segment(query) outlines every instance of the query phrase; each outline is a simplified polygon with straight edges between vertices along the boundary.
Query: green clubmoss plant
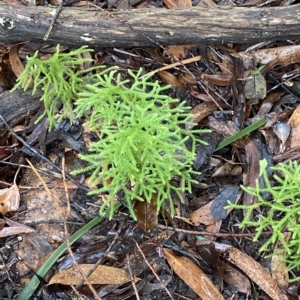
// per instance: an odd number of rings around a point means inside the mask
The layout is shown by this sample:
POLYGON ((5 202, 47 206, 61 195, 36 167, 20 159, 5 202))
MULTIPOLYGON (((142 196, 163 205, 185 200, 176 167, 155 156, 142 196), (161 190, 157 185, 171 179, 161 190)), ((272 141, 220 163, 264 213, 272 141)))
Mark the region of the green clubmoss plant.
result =
POLYGON ((96 73, 94 68, 83 71, 76 71, 76 66, 91 59, 77 57, 89 48, 84 47, 66 54, 59 53, 59 45, 57 51, 48 61, 43 61, 38 58, 37 53, 29 59, 24 72, 19 79, 17 86, 21 86, 25 89, 29 88, 28 77, 32 76, 33 94, 39 86, 44 93, 42 99, 45 104, 45 113, 50 120, 50 124, 54 126, 62 119, 66 117, 71 119, 69 113, 74 111, 75 117, 84 117, 91 130, 98 134, 99 140, 92 143, 88 153, 79 155, 87 163, 87 167, 74 171, 73 175, 90 171, 92 182, 99 187, 90 194, 107 193, 107 199, 100 209, 100 215, 107 214, 111 219, 119 203, 116 199, 116 195, 120 195, 127 206, 131 216, 135 218, 133 206, 135 201, 150 201, 156 199, 158 210, 168 201, 173 216, 175 211, 173 201, 175 194, 183 201, 183 192, 191 190, 191 186, 194 181, 191 176, 198 173, 192 170, 196 144, 204 142, 196 136, 208 130, 186 130, 195 126, 191 121, 192 117, 186 104, 170 97, 165 94, 169 86, 162 86, 151 78, 152 74, 143 77, 141 68, 136 74, 129 70, 125 80, 115 68, 107 69, 99 73, 99 68, 96 73), (58 120, 54 118, 60 103, 62 103, 62 114, 58 120), (178 185, 178 181, 172 182, 175 177, 182 178, 182 184, 178 185))
POLYGON ((84 70, 79 70, 78 67, 83 64, 88 63, 93 61, 93 58, 81 57, 82 54, 88 51, 93 51, 86 46, 84 46, 79 49, 65 53, 60 53, 60 45, 57 45, 55 53, 48 59, 39 59, 37 50, 32 57, 27 56, 27 63, 24 71, 17 80, 17 83, 13 89, 14 90, 21 86, 25 91, 32 86, 32 93, 35 94, 39 88, 42 90, 43 94, 41 99, 44 103, 45 110, 43 115, 41 115, 37 121, 41 120, 46 115, 48 116, 50 124, 50 128, 54 128, 61 120, 68 118, 72 122, 74 118, 72 102, 77 98, 77 94, 83 89, 86 83, 86 75, 95 69, 95 66, 84 70), (60 103, 62 105, 61 114, 56 118, 60 103))
POLYGON ((92 171, 91 179, 96 184, 102 183, 102 187, 92 192, 91 194, 108 193, 106 205, 101 207, 101 214, 108 206, 110 218, 113 216, 115 196, 121 189, 124 194, 124 199, 132 216, 134 216, 133 201, 137 200, 144 201, 151 201, 155 194, 158 210, 167 200, 170 205, 172 214, 174 214, 174 207, 173 203, 174 193, 183 201, 182 192, 191 190, 192 179, 190 174, 197 173, 192 170, 196 143, 202 141, 196 137, 200 130, 186 130, 184 126, 190 126, 191 115, 184 103, 163 94, 168 87, 161 87, 157 81, 151 82, 151 74, 142 78, 142 69, 136 74, 128 70, 131 80, 122 80, 121 75, 115 76, 115 71, 97 75, 94 83, 87 85, 85 90, 79 94, 79 98, 76 102, 76 112, 79 116, 86 115, 88 126, 99 134, 99 141, 92 144, 88 154, 81 154, 80 157, 88 163, 88 167, 74 172, 76 174, 83 172, 92 171), (178 186, 171 181, 176 176, 183 178, 183 186, 178 186), (185 145, 190 139, 190 151, 185 145), (91 115, 87 115, 86 111, 91 111, 91 115))
MULTIPOLYGON (((300 265, 300 225, 299 221, 300 211, 300 167, 297 161, 291 161, 288 163, 281 163, 276 166, 272 167, 274 173, 273 180, 269 179, 267 173, 267 161, 263 159, 260 163, 260 174, 263 178, 265 183, 265 188, 261 187, 257 179, 255 188, 249 187, 241 186, 244 191, 258 198, 257 202, 250 205, 243 205, 231 204, 227 207, 246 210, 247 212, 240 226, 240 227, 251 226, 255 227, 256 234, 253 240, 256 242, 265 230, 273 230, 272 234, 262 246, 259 251, 265 251, 278 240, 280 241, 286 254, 284 261, 287 263, 289 271, 299 269, 300 265), (267 211, 265 215, 259 214, 254 220, 252 216, 255 210, 267 211), (291 231, 291 238, 287 242, 284 237, 284 231, 291 231), (265 195, 270 195, 266 200, 265 195)), ((295 279, 300 280, 299 277, 295 279)))

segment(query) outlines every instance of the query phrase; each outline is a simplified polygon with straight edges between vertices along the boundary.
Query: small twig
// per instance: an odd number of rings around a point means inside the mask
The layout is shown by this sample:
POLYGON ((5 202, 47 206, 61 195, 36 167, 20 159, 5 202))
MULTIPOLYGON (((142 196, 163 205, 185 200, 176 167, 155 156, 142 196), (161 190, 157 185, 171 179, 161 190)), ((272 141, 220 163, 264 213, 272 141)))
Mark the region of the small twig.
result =
MULTIPOLYGON (((101 264, 104 257, 105 257, 106 253, 108 253, 115 244, 122 230, 125 223, 126 222, 123 222, 120 227, 116 235, 113 240, 110 244, 108 248, 106 250, 103 256, 99 259, 91 270, 87 273, 87 277, 94 272, 95 269, 101 264)), ((79 282, 76 287, 77 289, 81 287, 84 283, 84 280, 83 280, 79 282)))
MULTIPOLYGON (((98 295, 96 291, 92 285, 89 281, 88 277, 89 275, 86 276, 82 270, 81 269, 77 262, 71 247, 67 225, 67 219, 70 213, 71 209, 68 188, 66 183, 65 168, 65 156, 63 156, 62 159, 62 169, 63 181, 65 189, 65 193, 67 200, 67 210, 64 216, 64 229, 66 237, 67 247, 69 253, 73 261, 74 266, 81 275, 84 280, 93 294, 96 300, 102 300, 100 296, 98 295)), ((80 295, 76 288, 75 289, 72 285, 72 288, 80 299, 80 295)))
POLYGON ((57 5, 56 11, 53 17, 52 18, 50 25, 46 33, 45 34, 43 39, 46 41, 47 40, 50 33, 56 20, 57 19, 59 14, 62 9, 63 4, 63 0, 61 0, 61 1, 58 6, 57 5))
POLYGON ((63 209, 61 207, 57 198, 52 194, 44 180, 41 176, 37 171, 30 161, 30 160, 26 158, 27 163, 29 164, 36 175, 42 183, 49 197, 51 198, 57 209, 61 214, 63 218, 64 214, 63 209))
MULTIPOLYGON (((176 232, 181 232, 196 235, 204 235, 216 237, 224 237, 222 238, 231 237, 253 237, 258 233, 214 233, 203 231, 196 231, 188 230, 177 228, 166 226, 158 224, 157 227, 158 228, 165 230, 168 230, 176 232)), ((263 235, 269 235, 273 234, 273 231, 266 231, 261 233, 263 235)), ((290 232, 288 231, 282 231, 285 232, 290 232)))
POLYGON ((135 242, 136 245, 143 258, 145 262, 148 266, 152 272, 153 274, 160 283, 164 288, 168 295, 169 295, 170 299, 174 300, 174 299, 171 294, 170 292, 165 285, 161 280, 155 271, 152 267, 150 263, 148 261, 138 244, 139 243, 135 242))
POLYGON ((133 274, 130 263, 130 259, 129 254, 126 254, 127 262, 128 269, 130 276, 132 285, 135 292, 136 298, 137 300, 141 300, 140 299, 137 288, 135 282, 133 274))
MULTIPOLYGON (((13 130, 8 124, 2 115, 0 113, 0 118, 7 128, 11 133, 13 137, 14 137, 24 145, 28 150, 39 158, 48 163, 55 169, 61 173, 62 171, 60 167, 59 167, 46 157, 41 154, 34 148, 29 145, 26 141, 16 134, 13 130)), ((64 175, 70 180, 76 184, 79 188, 85 191, 89 191, 91 190, 83 186, 75 180, 72 176, 67 173, 64 175)))

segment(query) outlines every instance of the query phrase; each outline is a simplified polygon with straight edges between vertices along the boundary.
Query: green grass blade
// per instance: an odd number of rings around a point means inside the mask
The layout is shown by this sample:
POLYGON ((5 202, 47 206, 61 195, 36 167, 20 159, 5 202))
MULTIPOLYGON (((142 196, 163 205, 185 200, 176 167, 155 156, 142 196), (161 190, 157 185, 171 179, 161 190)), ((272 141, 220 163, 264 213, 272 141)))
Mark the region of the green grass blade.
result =
POLYGON ((219 150, 224 147, 234 142, 248 134, 262 126, 266 124, 266 119, 262 119, 258 121, 243 129, 237 133, 227 138, 219 143, 215 151, 219 150))
MULTIPOLYGON (((58 247, 37 272, 38 276, 44 277, 50 269, 62 254, 66 251, 67 247, 67 242, 64 242, 63 244, 58 247)), ((38 286, 40 282, 40 281, 36 275, 34 275, 28 284, 23 290, 19 296, 18 296, 17 300, 29 300, 34 292, 38 286)), ((100 217, 96 217, 93 219, 76 232, 69 238, 70 244, 72 244, 93 227, 98 224, 101 220, 101 218, 100 217)))

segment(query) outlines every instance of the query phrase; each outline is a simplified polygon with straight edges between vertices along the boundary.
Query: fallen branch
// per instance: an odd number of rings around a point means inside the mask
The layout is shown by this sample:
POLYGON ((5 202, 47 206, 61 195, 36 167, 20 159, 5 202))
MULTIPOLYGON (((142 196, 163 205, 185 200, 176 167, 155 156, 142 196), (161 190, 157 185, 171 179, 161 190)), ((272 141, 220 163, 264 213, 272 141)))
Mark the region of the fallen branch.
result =
MULTIPOLYGON (((131 29, 110 16, 106 13, 95 8, 73 8, 65 7, 60 14, 46 42, 60 43, 66 45, 78 47, 82 45, 89 45, 95 47, 116 47, 155 46, 146 36, 164 46, 169 45, 181 44, 214 43, 231 42, 235 43, 248 42, 254 43, 269 40, 277 40, 298 39, 300 30, 300 4, 282 7, 254 8, 223 6, 216 8, 204 8, 196 7, 184 9, 140 9, 112 11, 115 16, 134 29, 131 29), (136 29, 143 34, 138 33, 136 29)), ((43 42, 43 38, 50 25, 51 20, 56 8, 42 7, 29 7, 10 5, 0 2, 0 43, 14 43, 26 40, 34 42, 43 42)))

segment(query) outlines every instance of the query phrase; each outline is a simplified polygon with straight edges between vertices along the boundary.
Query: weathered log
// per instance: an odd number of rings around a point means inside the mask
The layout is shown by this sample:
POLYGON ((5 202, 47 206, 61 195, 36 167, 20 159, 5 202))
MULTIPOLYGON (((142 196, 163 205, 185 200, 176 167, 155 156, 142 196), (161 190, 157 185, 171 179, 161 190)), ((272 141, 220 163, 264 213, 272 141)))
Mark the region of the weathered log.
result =
MULTIPOLYGON (((0 93, 0 113, 10 126, 13 126, 20 123, 25 117, 30 116, 39 109, 40 105, 41 92, 37 92, 36 94, 32 95, 32 91, 28 91, 24 92, 23 90, 19 89, 13 92, 7 91, 0 93)), ((5 134, 8 130, 1 120, 0 123, 0 137, 5 134)))
MULTIPOLYGON (((284 7, 254 8, 223 6, 216 8, 203 8, 197 7, 182 9, 138 9, 113 11, 114 15, 135 30, 129 28, 107 14, 94 8, 63 8, 51 32, 47 42, 59 43, 71 46, 89 45, 95 47, 116 47, 152 46, 154 45, 146 36, 164 46, 180 44, 213 43, 231 42, 235 43, 248 42, 257 42, 269 40, 275 40, 298 39, 300 30, 300 5, 293 5, 284 7), (137 30, 145 35, 141 35, 137 30)), ((43 42, 43 38, 50 24, 55 8, 43 7, 27 7, 11 5, 0 2, 0 43, 13 43, 28 40, 35 42, 43 42)))

